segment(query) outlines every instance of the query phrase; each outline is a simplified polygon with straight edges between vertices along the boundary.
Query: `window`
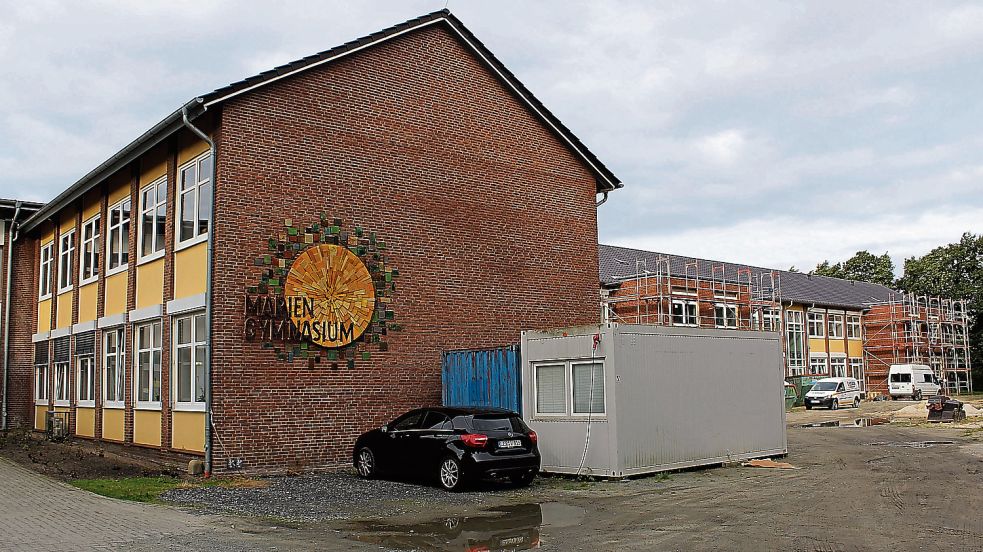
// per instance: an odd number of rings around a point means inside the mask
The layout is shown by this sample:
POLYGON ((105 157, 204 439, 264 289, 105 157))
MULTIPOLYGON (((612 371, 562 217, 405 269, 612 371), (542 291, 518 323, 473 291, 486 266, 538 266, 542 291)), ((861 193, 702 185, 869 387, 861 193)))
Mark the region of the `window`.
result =
POLYGON ((56 362, 54 366, 54 399, 55 405, 62 406, 68 406, 70 402, 70 391, 69 366, 69 362, 56 362))
POLYGON ((98 215, 83 224, 82 229, 82 256, 80 266, 80 284, 88 283, 97 279, 99 271, 100 247, 100 218, 98 215))
POLYGON ((776 308, 763 308, 763 309, 753 311, 752 315, 753 323, 753 327, 762 331, 772 331, 770 332, 780 331, 781 315, 780 310, 776 308))
POLYGON ((861 317, 858 315, 847 315, 847 337, 850 339, 861 339, 862 336, 861 331, 861 317))
POLYGON ((847 361, 846 357, 831 357, 830 360, 831 375, 834 377, 847 377, 847 361))
POLYGON ((59 293, 70 290, 74 283, 74 276, 73 266, 75 250, 75 244, 74 240, 75 234, 75 230, 73 229, 60 236, 59 241, 58 289, 59 293))
POLYGON ((802 375, 805 370, 805 336, 803 324, 803 313, 800 311, 786 311, 786 350, 788 370, 788 376, 802 375))
POLYGON ((212 187, 210 181, 212 162, 210 154, 205 154, 181 168, 179 172, 178 229, 178 243, 187 242, 202 237, 207 233, 210 217, 212 187))
POLYGON ((103 351, 104 357, 104 375, 103 386, 104 406, 112 408, 120 408, 124 407, 125 393, 124 345, 125 337, 124 330, 120 328, 104 332, 104 347, 103 351))
POLYGON ((820 338, 825 337, 825 314, 818 312, 808 312, 808 332, 810 338, 820 338))
POLYGON ((39 299, 43 299, 50 296, 52 292, 52 280, 53 242, 42 246, 40 253, 39 293, 39 299))
POLYGON ((673 325, 693 326, 698 325, 698 304, 694 301, 673 300, 672 305, 673 325))
POLYGON ((77 400, 79 406, 94 406, 95 380, 94 359, 90 356, 86 356, 77 358, 77 400))
POLYGON ((421 426, 421 428, 425 430, 440 431, 453 429, 451 421, 448 416, 442 413, 433 411, 428 411, 421 426))
POLYGON ((715 323, 717 328, 737 328, 737 316, 738 310, 736 305, 730 304, 715 304, 714 308, 715 312, 715 323))
POLYGON ((108 239, 107 244, 108 270, 112 272, 120 272, 128 263, 129 237, 129 229, 131 209, 131 199, 125 199, 109 209, 108 239))
POLYGON ((857 379, 860 384, 861 390, 865 390, 865 384, 863 360, 862 358, 854 357, 849 358, 849 376, 857 379))
POLYGON ((581 363, 572 365, 573 414, 605 414, 604 377, 603 363, 581 363))
POLYGON ((137 367, 136 371, 137 399, 138 406, 151 406, 159 408, 161 399, 161 322, 153 322, 136 328, 137 367))
POLYGON ((204 409, 205 394, 205 381, 206 331, 204 314, 196 314, 179 318, 174 321, 176 375, 175 379, 176 395, 176 406, 188 409, 200 410, 204 409))
POLYGON ((911 374, 907 373, 895 373, 890 375, 890 381, 896 383, 911 383, 911 374))
POLYGON ((48 394, 48 373, 49 351, 49 345, 47 341, 42 341, 34 344, 35 383, 34 396, 36 404, 47 404, 48 394))
POLYGON ((423 411, 415 411, 406 414, 394 421, 389 429, 393 431, 403 431, 415 429, 418 429, 420 424, 423 413, 423 411))
POLYGON ((826 374, 828 373, 828 357, 825 355, 810 355, 809 364, 809 372, 811 375, 826 374))
POLYGON ((835 338, 842 339, 844 335, 844 316, 841 314, 829 314, 829 338, 835 338))
POLYGON ((167 180, 165 176, 141 190, 141 204, 140 211, 141 215, 140 232, 140 258, 148 258, 164 250, 165 221, 166 213, 166 196, 167 180))
POLYGON ((566 414, 564 365, 560 364, 554 365, 537 365, 535 371, 536 399, 536 414, 566 414))

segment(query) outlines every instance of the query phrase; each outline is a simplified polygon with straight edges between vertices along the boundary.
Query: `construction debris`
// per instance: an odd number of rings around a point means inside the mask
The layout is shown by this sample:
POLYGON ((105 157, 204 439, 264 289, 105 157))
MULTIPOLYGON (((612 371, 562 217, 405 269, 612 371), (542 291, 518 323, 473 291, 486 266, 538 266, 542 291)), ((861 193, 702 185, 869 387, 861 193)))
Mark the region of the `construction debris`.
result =
POLYGON ((783 469, 801 469, 786 462, 779 462, 769 459, 756 459, 742 463, 742 466, 747 467, 783 469))

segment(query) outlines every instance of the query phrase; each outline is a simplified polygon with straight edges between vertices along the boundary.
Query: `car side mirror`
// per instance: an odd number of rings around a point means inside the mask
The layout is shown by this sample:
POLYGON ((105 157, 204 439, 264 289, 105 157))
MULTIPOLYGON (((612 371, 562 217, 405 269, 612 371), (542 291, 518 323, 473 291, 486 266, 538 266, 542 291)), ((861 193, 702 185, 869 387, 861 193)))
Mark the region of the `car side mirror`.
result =
POLYGON ((382 425, 380 429, 381 432, 384 433, 388 432, 388 426, 386 425, 382 425))

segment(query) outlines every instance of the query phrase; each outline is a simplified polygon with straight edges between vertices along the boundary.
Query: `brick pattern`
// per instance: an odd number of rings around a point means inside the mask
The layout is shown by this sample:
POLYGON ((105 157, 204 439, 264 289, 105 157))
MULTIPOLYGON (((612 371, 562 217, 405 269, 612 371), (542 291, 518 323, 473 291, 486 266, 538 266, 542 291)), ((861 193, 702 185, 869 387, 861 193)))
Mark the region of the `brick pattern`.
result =
POLYGON ((34 390, 34 347, 31 338, 37 327, 38 307, 37 301, 38 289, 38 268, 40 261, 40 241, 36 238, 22 236, 12 245, 13 251, 11 268, 14 272, 11 292, 10 361, 8 396, 8 424, 12 427, 29 427, 33 426, 34 402, 33 396, 34 390))
POLYGON ((278 82, 230 101, 223 109, 217 166, 213 360, 216 471, 221 471, 228 458, 242 458, 246 470, 255 472, 326 468, 348 464, 354 437, 407 409, 440 403, 440 352, 445 350, 516 343, 522 330, 599 322, 596 237, 595 181, 588 169, 443 28, 430 28, 404 36, 343 61, 278 82), (309 369, 305 361, 279 362, 258 343, 243 341, 243 294, 260 276, 252 261, 288 217, 300 225, 317 222, 322 212, 375 232, 389 244, 391 262, 401 270, 393 307, 403 331, 391 335, 390 349, 351 369, 309 369))

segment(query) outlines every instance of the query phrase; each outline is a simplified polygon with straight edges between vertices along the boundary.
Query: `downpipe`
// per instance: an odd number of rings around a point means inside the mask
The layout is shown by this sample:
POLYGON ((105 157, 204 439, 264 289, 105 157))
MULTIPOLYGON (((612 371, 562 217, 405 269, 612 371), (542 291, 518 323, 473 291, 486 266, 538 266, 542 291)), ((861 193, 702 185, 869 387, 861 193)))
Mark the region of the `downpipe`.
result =
POLYGON ((15 204, 15 209, 8 233, 5 285, 5 297, 3 305, 3 335, 4 342, 3 349, 3 373, 2 396, 2 421, 0 421, 0 430, 6 431, 8 427, 8 389, 9 367, 9 332, 12 272, 11 268, 13 244, 17 237, 15 230, 17 219, 22 208, 22 201, 18 200, 15 204))
MULTIPOLYGON (((212 399, 212 369, 211 365, 213 337, 212 281, 214 258, 215 209, 217 152, 215 142, 205 133, 190 122, 188 115, 188 109, 187 105, 182 108, 183 125, 195 134, 209 145, 211 158, 210 183, 212 188, 209 208, 209 223, 207 236, 206 257, 206 274, 205 311, 207 345, 205 349, 205 360, 204 365, 206 370, 205 385, 205 450, 204 475, 207 479, 212 473, 213 444, 212 399)), ((202 105, 204 100, 197 97, 197 104, 202 105)))

